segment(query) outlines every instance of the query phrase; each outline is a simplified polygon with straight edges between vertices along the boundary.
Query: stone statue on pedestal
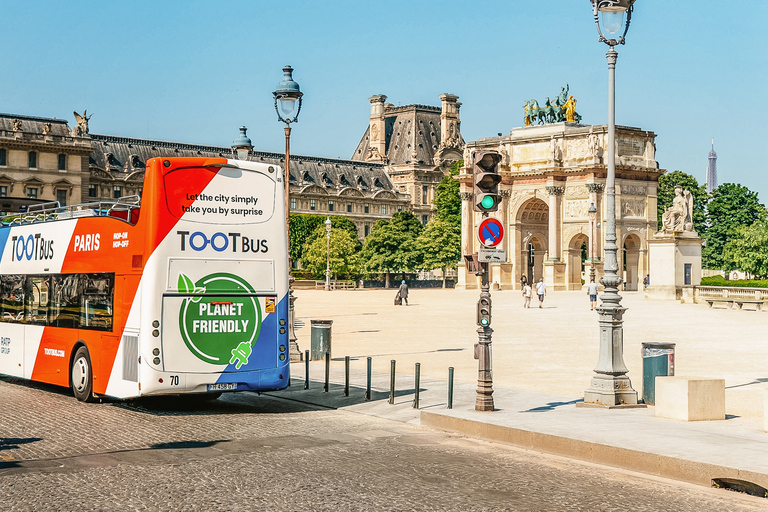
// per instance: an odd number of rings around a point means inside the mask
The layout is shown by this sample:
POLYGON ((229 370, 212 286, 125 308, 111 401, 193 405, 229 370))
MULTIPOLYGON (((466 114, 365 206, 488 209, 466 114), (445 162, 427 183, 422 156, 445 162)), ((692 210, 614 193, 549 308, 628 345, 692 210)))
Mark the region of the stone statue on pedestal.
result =
POLYGON ((662 227, 665 232, 693 232, 692 213, 693 215, 693 197, 689 190, 683 191, 682 186, 675 186, 675 196, 672 206, 666 209, 662 216, 662 227))

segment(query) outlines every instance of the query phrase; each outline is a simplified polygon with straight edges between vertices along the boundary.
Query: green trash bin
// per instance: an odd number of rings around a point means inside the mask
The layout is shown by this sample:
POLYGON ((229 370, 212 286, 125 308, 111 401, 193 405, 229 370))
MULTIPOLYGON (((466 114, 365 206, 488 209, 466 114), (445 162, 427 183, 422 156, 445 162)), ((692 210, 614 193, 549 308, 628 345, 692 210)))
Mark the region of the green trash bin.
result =
POLYGON ((674 376, 675 343, 653 342, 642 342, 642 348, 643 370, 643 390, 642 395, 644 403, 648 405, 655 405, 655 378, 658 376, 674 376))
POLYGON ((311 350, 310 359, 314 361, 323 360, 325 357, 325 351, 331 351, 331 328, 333 321, 331 320, 311 320, 311 350))

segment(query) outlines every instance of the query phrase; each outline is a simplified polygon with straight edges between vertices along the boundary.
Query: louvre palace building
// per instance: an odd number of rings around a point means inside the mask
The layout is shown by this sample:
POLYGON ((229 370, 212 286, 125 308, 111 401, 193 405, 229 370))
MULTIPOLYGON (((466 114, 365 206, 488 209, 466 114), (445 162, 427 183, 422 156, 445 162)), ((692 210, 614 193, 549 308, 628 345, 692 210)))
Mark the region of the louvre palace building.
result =
MULTIPOLYGON (((425 225, 432 216, 436 188, 452 163, 462 157, 464 142, 460 134, 459 103, 454 95, 442 94, 440 107, 419 105, 395 107, 385 102, 387 96, 377 95, 370 98, 371 113, 368 125, 351 159, 335 159, 291 154, 290 161, 291 212, 299 213, 346 216, 355 223, 362 240, 378 220, 391 218, 395 212, 412 211, 425 225)), ((87 121, 78 115, 76 124, 71 128, 66 120, 15 114, 0 114, 0 212, 8 214, 16 213, 33 204, 58 202, 61 206, 141 195, 146 161, 155 157, 233 157, 233 148, 89 133, 87 121)), ((284 166, 285 154, 252 150, 250 160, 284 166)))

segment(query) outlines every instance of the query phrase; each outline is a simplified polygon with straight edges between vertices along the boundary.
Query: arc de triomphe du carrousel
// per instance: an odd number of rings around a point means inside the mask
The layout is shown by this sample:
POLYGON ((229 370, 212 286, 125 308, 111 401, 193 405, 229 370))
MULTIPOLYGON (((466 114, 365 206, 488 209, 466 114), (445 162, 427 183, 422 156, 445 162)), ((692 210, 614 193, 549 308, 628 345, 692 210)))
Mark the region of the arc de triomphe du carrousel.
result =
MULTIPOLYGON (((499 169, 502 179, 499 189, 502 199, 497 212, 491 214, 503 223, 506 232, 499 248, 506 250, 506 262, 491 263, 490 280, 494 289, 519 289, 522 275, 530 282, 542 279, 553 290, 573 290, 582 288, 582 280, 589 281, 590 268, 594 263, 597 281, 602 274, 606 210, 605 197, 607 125, 586 125, 565 121, 539 124, 531 123, 526 109, 525 123, 531 125, 512 129, 509 135, 485 138, 465 144, 464 165, 459 176, 462 200, 462 254, 475 254, 480 246, 476 232, 482 216, 472 208, 472 164, 475 152, 495 151, 501 154, 499 169), (591 204, 597 210, 592 220, 589 213, 591 204)), ((638 128, 616 126, 616 222, 619 268, 626 290, 642 290, 643 277, 649 273, 648 242, 657 230, 657 190, 659 176, 664 173, 655 159, 655 133, 638 128)), ((458 269, 457 288, 479 288, 479 279, 461 262, 458 269)))

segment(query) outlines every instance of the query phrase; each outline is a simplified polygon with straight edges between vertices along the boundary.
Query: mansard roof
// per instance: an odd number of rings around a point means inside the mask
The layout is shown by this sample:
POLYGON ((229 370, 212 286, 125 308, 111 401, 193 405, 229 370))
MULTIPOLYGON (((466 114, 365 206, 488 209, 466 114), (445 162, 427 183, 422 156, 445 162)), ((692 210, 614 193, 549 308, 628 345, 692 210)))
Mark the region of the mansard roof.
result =
MULTIPOLYGON (((91 134, 93 150, 90 156, 90 168, 105 170, 112 174, 121 173, 130 173, 144 168, 146 160, 156 157, 186 157, 233 158, 232 149, 228 147, 188 144, 175 142, 91 134)), ((368 191, 386 190, 396 192, 395 187, 386 172, 383 164, 299 155, 290 155, 290 184, 307 186, 312 184, 328 189, 340 190, 349 186, 368 191)), ((252 160, 284 167, 284 153, 251 151, 252 160)))
MULTIPOLYGON (((441 107, 414 104, 398 107, 387 105, 384 110, 385 126, 386 157, 390 165, 433 165, 435 156, 441 143, 441 107)), ((370 144, 370 124, 352 157, 353 160, 365 160, 370 144)))
POLYGON ((21 121, 21 132, 37 134, 43 134, 43 125, 49 123, 51 127, 50 135, 70 137, 70 130, 66 120, 53 118, 49 118, 0 113, 0 130, 10 131, 14 131, 13 123, 15 119, 21 121))

